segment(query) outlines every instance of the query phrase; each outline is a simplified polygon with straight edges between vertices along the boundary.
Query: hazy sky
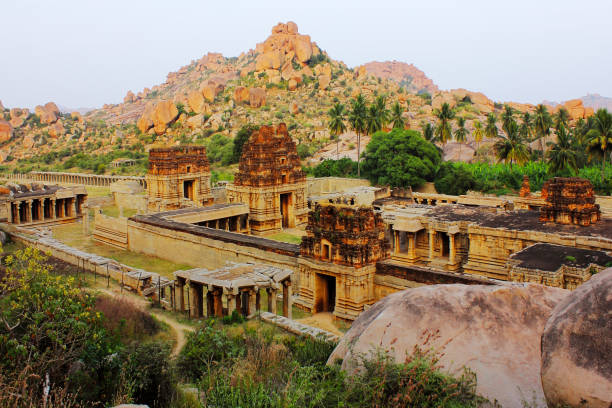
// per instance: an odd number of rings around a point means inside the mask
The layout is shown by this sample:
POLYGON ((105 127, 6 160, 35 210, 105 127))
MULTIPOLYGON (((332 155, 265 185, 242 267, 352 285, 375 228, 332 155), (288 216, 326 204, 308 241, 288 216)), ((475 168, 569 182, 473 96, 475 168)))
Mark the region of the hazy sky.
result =
POLYGON ((120 102, 128 90, 138 91, 163 82, 167 74, 210 51, 222 52, 226 56, 235 56, 263 41, 277 22, 296 21, 301 33, 310 35, 332 58, 343 61, 352 67, 373 60, 395 60, 413 63, 443 89, 462 88, 483 92, 494 100, 538 103, 544 99, 561 101, 591 93, 612 96, 612 0, 517 0, 411 1, 359 0, 245 1, 219 0, 215 1, 57 0, 3 0, 0 8, 2 16, 0 50, 0 100, 8 107, 31 107, 51 100, 68 107, 97 107, 103 104, 120 102))

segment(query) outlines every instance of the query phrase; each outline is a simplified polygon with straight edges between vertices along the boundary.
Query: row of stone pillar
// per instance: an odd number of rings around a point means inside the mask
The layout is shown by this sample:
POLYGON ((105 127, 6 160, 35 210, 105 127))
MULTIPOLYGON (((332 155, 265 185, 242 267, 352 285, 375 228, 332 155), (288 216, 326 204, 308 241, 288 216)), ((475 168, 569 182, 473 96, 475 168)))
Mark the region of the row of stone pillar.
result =
MULTIPOLYGON (((405 254, 409 260, 414 260, 417 258, 416 249, 416 232, 406 232, 394 230, 392 231, 393 245, 393 249, 394 255, 400 255, 405 254), (402 251, 401 244, 401 234, 406 233, 407 246, 406 251, 402 251)), ((455 264, 456 258, 456 252, 455 233, 447 233, 449 238, 449 257, 448 264, 455 264)), ((435 240, 437 232, 432 229, 428 231, 429 237, 429 252, 428 257, 430 262, 434 260, 435 256, 435 240)), ((439 252, 443 253, 444 242, 441 238, 439 252)))
POLYGON ((53 220, 59 218, 65 218, 74 217, 79 214, 79 201, 74 197, 62 199, 48 198, 34 199, 15 201, 11 203, 11 221, 15 224, 22 224, 48 220, 53 220))
POLYGON ((209 221, 205 221, 199 224, 210 228, 219 229, 232 232, 245 233, 249 233, 248 214, 244 214, 209 221))
MULTIPOLYGON (((251 318, 261 311, 261 289, 253 287, 240 288, 236 293, 225 288, 212 286, 205 289, 203 284, 189 282, 189 292, 187 296, 187 306, 185 302, 186 296, 185 287, 187 283, 184 279, 179 278, 175 283, 176 292, 175 299, 175 309, 181 312, 188 311, 191 318, 210 317, 221 317, 232 314, 236 310, 245 317, 251 318)), ((292 319, 292 293, 290 280, 282 281, 283 300, 282 315, 292 319)), ((277 305, 278 289, 267 287, 267 312, 277 314, 277 305)))
POLYGON ((121 180, 133 180, 137 181, 146 189, 146 180, 142 177, 135 177, 109 176, 101 175, 79 174, 44 172, 35 172, 27 175, 12 175, 13 178, 18 179, 31 179, 37 181, 55 183, 66 183, 87 185, 96 186, 110 186, 111 183, 121 180))

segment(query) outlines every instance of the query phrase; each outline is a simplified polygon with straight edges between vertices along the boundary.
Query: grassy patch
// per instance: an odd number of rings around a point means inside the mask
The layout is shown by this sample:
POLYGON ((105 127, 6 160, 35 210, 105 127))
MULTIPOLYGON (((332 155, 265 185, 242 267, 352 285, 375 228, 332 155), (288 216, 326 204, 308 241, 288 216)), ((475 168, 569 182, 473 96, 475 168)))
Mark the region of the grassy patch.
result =
POLYGON ((266 237, 266 238, 282 242, 290 243, 295 244, 300 244, 302 240, 303 239, 299 236, 295 235, 284 232, 280 232, 275 234, 267 236, 266 237))
MULTIPOLYGON (((102 207, 102 212, 104 215, 116 218, 120 216, 120 211, 118 207, 114 205, 108 205, 110 206, 106 206, 102 207)), ((128 218, 137 214, 137 210, 133 209, 128 209, 124 208, 123 211, 123 217, 127 217, 128 218)))
POLYGON ((110 188, 111 187, 95 186, 85 186, 89 198, 102 197, 109 196, 111 195, 110 188))

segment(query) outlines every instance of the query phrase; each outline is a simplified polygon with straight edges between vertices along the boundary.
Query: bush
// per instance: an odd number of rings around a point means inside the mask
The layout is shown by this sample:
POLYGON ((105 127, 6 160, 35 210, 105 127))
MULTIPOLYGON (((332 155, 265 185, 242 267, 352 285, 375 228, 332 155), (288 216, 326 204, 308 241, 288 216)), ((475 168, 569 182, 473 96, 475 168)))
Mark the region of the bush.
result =
POLYGON ((115 298, 107 296, 97 296, 95 303, 95 309, 104 315, 103 325, 108 332, 116 336, 124 341, 129 340, 142 340, 157 333, 160 329, 159 323, 149 314, 139 308, 132 302, 124 298, 115 298))
POLYGON ((477 184, 475 179, 472 174, 463 167, 460 163, 444 162, 441 165, 436 175, 435 182, 435 187, 438 192, 442 194, 457 195, 465 194, 469 190, 474 190, 477 184))
POLYGON ((258 130, 259 126, 248 124, 250 125, 245 125, 241 127, 234 138, 233 153, 233 161, 238 163, 241 156, 242 150, 244 145, 248 140, 253 132, 258 130))
POLYGON ((208 158, 211 163, 218 163, 224 166, 234 163, 234 143, 232 139, 222 134, 216 133, 205 142, 208 158))
POLYGON ((324 160, 313 169, 313 173, 314 177, 357 177, 357 163, 348 158, 343 158, 338 160, 328 159, 324 160))

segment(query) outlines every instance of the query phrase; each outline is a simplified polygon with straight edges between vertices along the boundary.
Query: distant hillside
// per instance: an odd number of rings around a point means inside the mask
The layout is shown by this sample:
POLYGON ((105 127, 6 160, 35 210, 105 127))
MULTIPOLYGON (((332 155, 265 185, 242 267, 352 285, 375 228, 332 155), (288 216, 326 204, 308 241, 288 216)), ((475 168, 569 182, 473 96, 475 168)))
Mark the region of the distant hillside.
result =
POLYGON ((605 108, 609 111, 612 111, 612 98, 602 96, 598 94, 588 94, 581 98, 580 98, 585 106, 591 107, 596 110, 600 108, 605 108))
POLYGON ((393 80, 410 92, 416 93, 421 91, 425 91, 431 94, 439 90, 431 79, 426 76, 424 72, 420 70, 412 64, 396 61, 387 61, 383 62, 373 61, 362 65, 366 68, 367 73, 381 78, 393 80))

